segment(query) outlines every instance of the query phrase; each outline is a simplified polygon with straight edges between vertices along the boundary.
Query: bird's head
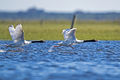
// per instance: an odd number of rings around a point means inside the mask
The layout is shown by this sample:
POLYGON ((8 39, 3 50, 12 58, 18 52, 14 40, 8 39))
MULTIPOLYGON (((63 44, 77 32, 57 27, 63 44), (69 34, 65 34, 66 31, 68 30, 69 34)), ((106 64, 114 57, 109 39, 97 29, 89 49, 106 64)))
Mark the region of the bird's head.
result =
POLYGON ((74 35, 76 30, 76 28, 72 28, 71 30, 70 28, 69 34, 73 35, 72 34, 74 35))
POLYGON ((75 34, 76 28, 71 28, 73 29, 64 29, 62 32, 63 35, 70 34, 75 34))
POLYGON ((75 39, 75 34, 76 28, 71 28, 73 29, 64 29, 62 33, 64 36, 64 40, 75 40, 76 38, 75 39))

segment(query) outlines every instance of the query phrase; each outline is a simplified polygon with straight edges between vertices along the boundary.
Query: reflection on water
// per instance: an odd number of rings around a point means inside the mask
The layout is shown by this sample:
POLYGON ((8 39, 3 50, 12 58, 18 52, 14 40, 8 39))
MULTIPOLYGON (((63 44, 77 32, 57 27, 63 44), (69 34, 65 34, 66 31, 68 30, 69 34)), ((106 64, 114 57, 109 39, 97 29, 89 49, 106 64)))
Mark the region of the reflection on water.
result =
POLYGON ((72 46, 75 48, 73 49, 72 49, 68 47, 63 47, 55 48, 55 51, 53 52, 48 52, 51 46, 59 42, 60 41, 46 41, 46 43, 36 43, 23 46, 19 47, 7 47, 4 45, 12 43, 10 42, 12 41, 0 41, 0 80, 81 80, 109 80, 119 80, 120 76, 120 41, 101 41, 92 43, 83 43, 76 45, 72 46))

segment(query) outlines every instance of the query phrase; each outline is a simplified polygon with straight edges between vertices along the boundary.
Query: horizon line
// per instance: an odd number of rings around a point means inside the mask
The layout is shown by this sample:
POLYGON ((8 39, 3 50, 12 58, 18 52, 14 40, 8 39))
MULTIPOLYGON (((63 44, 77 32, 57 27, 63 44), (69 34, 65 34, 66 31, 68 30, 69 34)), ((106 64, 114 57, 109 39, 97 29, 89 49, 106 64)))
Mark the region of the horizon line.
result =
POLYGON ((49 12, 53 13, 51 12, 58 13, 70 13, 79 12, 92 13, 106 13, 111 12, 120 13, 120 10, 112 10, 104 11, 106 10, 101 11, 97 11, 83 10, 79 10, 67 11, 63 11, 49 10, 44 9, 40 8, 42 9, 38 8, 32 7, 30 8, 29 8, 25 10, 0 10, 0 12, 26 12, 32 9, 36 10, 40 11, 38 10, 43 10, 45 12, 49 12))

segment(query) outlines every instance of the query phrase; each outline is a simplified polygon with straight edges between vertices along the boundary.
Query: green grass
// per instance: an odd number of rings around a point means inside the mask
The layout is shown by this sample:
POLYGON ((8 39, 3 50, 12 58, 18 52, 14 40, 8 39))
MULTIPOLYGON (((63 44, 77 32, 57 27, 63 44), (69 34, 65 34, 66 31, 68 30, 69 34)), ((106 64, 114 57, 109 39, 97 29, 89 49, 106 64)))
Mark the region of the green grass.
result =
MULTIPOLYGON (((15 26, 18 24, 22 24, 23 26, 24 32, 24 36, 26 40, 42 40, 40 39, 47 40, 63 40, 63 35, 61 34, 62 30, 70 27, 71 21, 22 21, 18 20, 16 21, 0 21, 0 39, 3 40, 11 40, 11 37, 10 37, 8 29, 9 25, 13 24, 15 26)), ((74 26, 75 27, 77 28, 76 35, 77 38, 80 39, 89 39, 106 40, 120 40, 120 21, 77 21, 74 26)))

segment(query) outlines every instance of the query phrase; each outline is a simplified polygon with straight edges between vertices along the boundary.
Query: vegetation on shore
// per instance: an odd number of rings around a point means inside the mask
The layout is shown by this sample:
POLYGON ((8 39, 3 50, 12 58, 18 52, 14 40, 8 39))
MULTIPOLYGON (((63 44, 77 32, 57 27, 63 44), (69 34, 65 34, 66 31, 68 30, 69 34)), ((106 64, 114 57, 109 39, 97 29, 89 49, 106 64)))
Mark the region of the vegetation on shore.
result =
MULTIPOLYGON (((0 24, 0 40, 11 40, 11 38, 9 34, 8 28, 12 23, 15 27, 18 24, 22 24, 23 26, 24 32, 24 36, 26 40, 42 40, 40 39, 45 40, 63 40, 62 30, 68 28, 70 28, 71 22, 72 21, 42 21, 44 20, 40 21, 23 21, 19 20, 15 21, 2 21, 1 19, 0 24)), ((74 27, 77 28, 76 35, 77 38, 83 40, 91 39, 104 40, 120 40, 120 21, 79 21, 75 22, 75 23, 74 27)))

